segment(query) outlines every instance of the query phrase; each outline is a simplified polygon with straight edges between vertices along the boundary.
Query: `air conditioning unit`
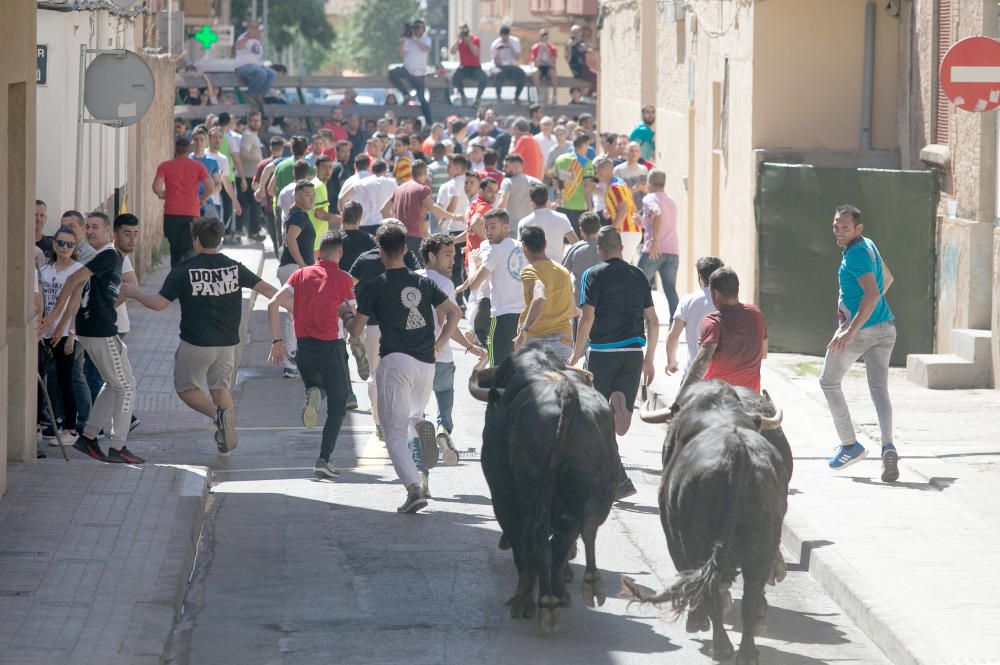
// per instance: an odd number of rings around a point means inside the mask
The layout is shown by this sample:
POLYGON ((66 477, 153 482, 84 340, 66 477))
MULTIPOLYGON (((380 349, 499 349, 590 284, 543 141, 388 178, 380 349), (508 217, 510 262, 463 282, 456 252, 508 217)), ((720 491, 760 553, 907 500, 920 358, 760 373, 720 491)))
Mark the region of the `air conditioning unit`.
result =
POLYGON ((662 4, 664 21, 673 23, 685 21, 686 17, 689 0, 668 0, 662 4))

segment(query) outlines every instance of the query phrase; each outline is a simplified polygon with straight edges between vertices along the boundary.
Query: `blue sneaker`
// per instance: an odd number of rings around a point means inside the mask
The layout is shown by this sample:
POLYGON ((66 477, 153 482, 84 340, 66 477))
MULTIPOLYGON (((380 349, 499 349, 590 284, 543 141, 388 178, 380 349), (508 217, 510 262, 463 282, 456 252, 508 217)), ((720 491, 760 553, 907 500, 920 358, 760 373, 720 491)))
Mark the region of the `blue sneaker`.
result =
POLYGON ((839 445, 836 453, 828 462, 830 468, 836 471, 843 470, 861 460, 867 456, 867 451, 860 443, 856 442, 849 446, 839 445))

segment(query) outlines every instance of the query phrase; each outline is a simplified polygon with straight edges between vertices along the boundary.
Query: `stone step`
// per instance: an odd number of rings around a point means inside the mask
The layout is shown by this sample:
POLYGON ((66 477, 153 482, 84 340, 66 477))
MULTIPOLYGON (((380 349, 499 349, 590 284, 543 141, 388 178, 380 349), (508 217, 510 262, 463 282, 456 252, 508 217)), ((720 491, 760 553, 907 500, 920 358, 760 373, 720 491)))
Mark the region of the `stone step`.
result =
POLYGON ((988 353, 986 362, 976 363, 955 354, 910 354, 907 358, 907 377, 909 381, 930 389, 958 389, 989 388, 992 382, 991 367, 988 353))
POLYGON ((951 352, 967 361, 988 366, 991 362, 991 331, 975 329, 952 329, 951 334, 951 352))

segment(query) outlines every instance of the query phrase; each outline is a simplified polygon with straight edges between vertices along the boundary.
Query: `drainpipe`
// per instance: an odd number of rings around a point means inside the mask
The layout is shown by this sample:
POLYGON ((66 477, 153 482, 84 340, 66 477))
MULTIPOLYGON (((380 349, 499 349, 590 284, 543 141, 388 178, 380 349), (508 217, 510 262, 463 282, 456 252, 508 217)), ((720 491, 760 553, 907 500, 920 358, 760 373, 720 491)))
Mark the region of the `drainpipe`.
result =
POLYGON ((865 13, 865 31, 861 119, 860 138, 860 149, 864 151, 872 150, 871 131, 873 102, 875 35, 876 5, 870 1, 866 6, 865 13))

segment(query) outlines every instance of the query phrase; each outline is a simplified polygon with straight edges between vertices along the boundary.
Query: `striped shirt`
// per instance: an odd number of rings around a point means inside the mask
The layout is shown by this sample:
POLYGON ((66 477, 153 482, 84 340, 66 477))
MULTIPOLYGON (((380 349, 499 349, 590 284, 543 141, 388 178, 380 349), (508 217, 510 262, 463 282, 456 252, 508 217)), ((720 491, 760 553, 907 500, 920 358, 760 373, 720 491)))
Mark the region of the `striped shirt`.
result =
POLYGON ((636 208, 632 193, 626 182, 620 178, 615 177, 610 181, 605 197, 605 201, 609 218, 613 223, 618 213, 623 207, 626 211, 619 232, 637 232, 641 230, 634 220, 636 208))

